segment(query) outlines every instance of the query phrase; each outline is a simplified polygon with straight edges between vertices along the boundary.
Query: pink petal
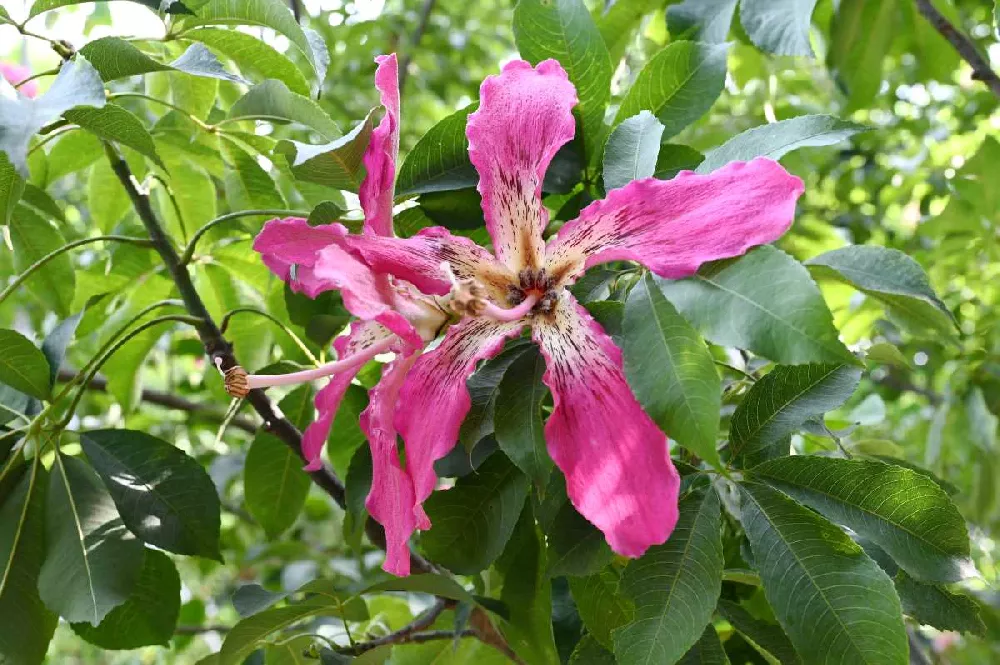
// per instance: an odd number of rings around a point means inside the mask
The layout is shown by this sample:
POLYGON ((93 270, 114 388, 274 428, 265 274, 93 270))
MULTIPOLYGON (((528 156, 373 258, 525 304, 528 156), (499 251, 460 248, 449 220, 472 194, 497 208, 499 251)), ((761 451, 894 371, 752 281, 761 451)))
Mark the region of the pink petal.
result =
POLYGON ((450 328, 439 346, 421 356, 407 376, 398 400, 395 423, 405 443, 408 474, 413 480, 415 495, 415 514, 420 522, 420 529, 430 525, 420 506, 436 486, 436 475, 433 468, 434 462, 447 454, 455 446, 461 424, 470 407, 471 400, 466 385, 466 379, 472 374, 478 361, 493 356, 500 351, 506 339, 520 333, 523 323, 498 323, 482 319, 465 319, 450 328))
POLYGON ((417 526, 414 510, 414 493, 411 479, 402 468, 396 443, 397 435, 393 420, 398 395, 406 375, 418 358, 418 353, 404 358, 398 358, 384 369, 381 381, 370 392, 369 407, 361 414, 360 427, 366 434, 371 448, 373 463, 372 485, 366 501, 366 507, 371 516, 383 525, 386 537, 386 558, 382 568, 395 575, 406 576, 410 571, 410 555, 408 541, 417 526))
POLYGON ((480 88, 480 108, 469 116, 467 127, 470 158, 480 176, 479 189, 486 221, 497 257, 516 274, 526 267, 536 270, 542 266, 544 251, 542 233, 548 223, 548 212, 541 203, 541 189, 545 172, 558 149, 574 137, 575 123, 571 110, 577 102, 576 90, 556 60, 546 60, 533 69, 530 64, 522 60, 515 60, 505 65, 500 75, 486 78, 480 88))
MULTIPOLYGON (((12 63, 0 62, 0 73, 13 87, 28 78, 32 75, 31 70, 27 67, 12 63)), ((33 80, 18 88, 17 88, 20 93, 29 98, 33 98, 37 95, 38 91, 37 83, 33 80)))
POLYGON ((339 224, 312 226, 304 218, 286 218, 269 220, 255 239, 252 248, 260 253, 262 260, 276 275, 289 284, 293 291, 302 292, 312 298, 335 287, 315 275, 313 269, 316 264, 319 252, 332 244, 338 243, 347 233, 347 229, 339 224), (295 280, 291 279, 292 265, 296 266, 295 280))
POLYGON ((451 290, 452 285, 440 264, 447 262, 458 280, 475 279, 498 295, 506 296, 507 286, 512 283, 512 276, 489 252, 468 238, 453 235, 441 227, 424 228, 413 237, 404 239, 370 235, 349 237, 346 241, 347 246, 360 254, 375 272, 392 274, 411 283, 425 294, 445 295, 451 290))
POLYGON ((555 407, 545 427, 547 449, 566 477, 568 497, 579 512, 604 533, 613 551, 628 557, 640 557, 650 546, 663 543, 673 530, 678 516, 679 477, 670 459, 667 438, 639 405, 624 378, 621 351, 581 305, 566 292, 551 318, 537 317, 533 337, 540 346, 548 367, 542 381, 551 388, 555 407))
MULTIPOLYGON (((358 367, 333 376, 328 384, 316 394, 314 403, 318 413, 318 418, 305 429, 302 439, 302 452, 307 461, 306 470, 315 471, 322 467, 321 453, 328 437, 330 429, 340 403, 352 380, 362 366, 358 367)), ((354 321, 348 335, 338 337, 334 342, 334 347, 337 352, 338 359, 345 359, 392 335, 390 331, 373 321, 354 321)))
POLYGON ((692 275, 704 262, 741 255, 751 247, 772 242, 783 234, 792 224, 796 201, 803 191, 803 181, 787 173, 777 162, 762 157, 749 162, 734 162, 706 176, 684 171, 670 181, 651 179, 635 181, 608 194, 607 198, 587 206, 577 219, 564 225, 546 247, 546 269, 557 284, 571 281, 592 265, 615 260, 632 260, 640 262, 662 277, 674 279, 692 275))
POLYGON ((386 111, 378 127, 373 131, 363 159, 366 174, 359 191, 360 202, 365 215, 364 233, 393 236, 392 213, 395 179, 395 164, 398 154, 400 105, 396 54, 375 57, 378 64, 375 76, 375 85, 381 94, 381 103, 386 111))
MULTIPOLYGON (((345 308, 352 314, 363 320, 375 320, 404 339, 413 349, 423 346, 423 339, 411 322, 400 312, 397 301, 405 298, 391 286, 387 275, 375 271, 339 244, 329 244, 320 251, 312 272, 318 282, 324 285, 326 289, 336 289, 340 291, 345 308)), ((345 235, 338 242, 346 243, 350 237, 345 235)))

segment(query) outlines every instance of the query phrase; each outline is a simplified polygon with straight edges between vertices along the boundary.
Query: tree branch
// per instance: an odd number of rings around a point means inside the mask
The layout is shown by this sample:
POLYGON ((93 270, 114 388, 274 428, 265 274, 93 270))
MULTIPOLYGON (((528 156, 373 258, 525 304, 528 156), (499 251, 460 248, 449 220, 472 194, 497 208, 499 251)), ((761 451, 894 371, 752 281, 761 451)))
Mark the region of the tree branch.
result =
MULTIPOLYGON (((225 410, 191 400, 166 392, 148 389, 144 389, 141 394, 142 401, 172 409, 184 411, 205 417, 217 422, 222 422, 227 415, 225 410)), ((233 426, 251 434, 257 433, 257 424, 250 419, 242 416, 236 416, 229 422, 233 426)), ((87 389, 106 393, 108 383, 107 379, 102 376, 96 376, 87 383, 87 389)), ((74 371, 66 369, 60 369, 57 379, 62 382, 76 381, 78 375, 74 371)))
POLYGON ((399 66, 398 85, 401 95, 404 88, 412 56, 418 45, 426 29, 429 22, 429 17, 437 0, 425 0, 416 29, 410 39, 399 66))
MULTIPOLYGON (((219 360, 223 371, 238 365, 231 346, 210 314, 195 287, 187 269, 152 208, 148 195, 141 191, 136 180, 127 163, 111 145, 106 144, 106 152, 114 172, 125 189, 154 246, 168 270, 189 313, 201 320, 195 327, 207 354, 214 361, 219 360)), ((306 461, 301 449, 301 434, 293 424, 281 415, 263 390, 254 388, 246 398, 264 421, 264 429, 276 437, 306 461)), ((320 470, 308 473, 313 482, 327 493, 342 509, 346 509, 346 493, 344 484, 328 466, 324 465, 320 470)), ((371 542, 381 549, 385 549, 385 535, 381 525, 369 518, 365 530, 371 542)), ((436 572, 435 566, 411 551, 411 569, 418 573, 436 572)))
POLYGON ((391 644, 416 644, 439 640, 451 640, 457 638, 474 638, 478 636, 471 628, 457 633, 451 630, 438 630, 410 633, 395 638, 395 633, 389 636, 370 641, 357 644, 353 647, 348 647, 344 649, 338 649, 338 653, 346 655, 358 655, 384 645, 391 644))
POLYGON ((960 31, 944 16, 937 9, 930 0, 915 0, 918 10, 924 17, 946 40, 950 42, 958 53, 972 68, 973 72, 972 77, 985 83, 996 96, 1000 99, 1000 78, 991 68, 989 63, 970 38, 960 31))

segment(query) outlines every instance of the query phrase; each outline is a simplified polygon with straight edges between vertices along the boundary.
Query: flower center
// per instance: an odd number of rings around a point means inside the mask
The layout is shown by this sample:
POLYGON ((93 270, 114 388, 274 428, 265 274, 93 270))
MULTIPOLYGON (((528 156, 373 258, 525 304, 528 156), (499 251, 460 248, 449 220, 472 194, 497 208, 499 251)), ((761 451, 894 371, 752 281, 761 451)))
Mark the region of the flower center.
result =
POLYGON ((516 306, 525 300, 531 294, 538 296, 538 301, 532 310, 532 314, 547 314, 553 311, 558 300, 558 294, 555 287, 555 281, 549 276, 544 268, 537 269, 525 268, 518 273, 518 285, 511 284, 508 288, 507 302, 511 306, 516 306))

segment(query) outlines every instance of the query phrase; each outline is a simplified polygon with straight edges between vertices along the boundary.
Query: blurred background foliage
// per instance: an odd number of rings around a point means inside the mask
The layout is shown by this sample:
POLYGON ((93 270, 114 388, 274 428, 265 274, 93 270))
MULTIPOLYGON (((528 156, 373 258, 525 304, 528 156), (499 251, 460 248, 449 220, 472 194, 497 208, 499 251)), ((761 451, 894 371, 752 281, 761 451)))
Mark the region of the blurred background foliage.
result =
MULTIPOLYGON (((974 557, 982 576, 970 585, 983 602, 986 638, 925 631, 937 663, 974 664, 1000 661, 1000 593, 995 562, 1000 520, 1000 449, 996 440, 1000 408, 1000 116, 997 99, 905 0, 869 2, 863 50, 836 26, 835 0, 818 0, 813 22, 814 59, 762 54, 733 20, 726 90, 706 115, 671 141, 704 151, 745 129, 805 114, 826 112, 872 128, 835 147, 797 151, 782 162, 807 183, 796 224, 780 245, 802 261, 850 242, 898 248, 920 262, 959 324, 959 333, 909 325, 904 310, 886 318, 883 308, 843 285, 822 283, 846 342, 879 360, 849 404, 827 420, 848 449, 900 458, 925 466, 957 487, 956 500, 973 528, 974 557)), ((172 441, 208 465, 223 498, 223 553, 229 565, 191 558, 177 559, 183 585, 178 653, 152 648, 114 654, 87 645, 62 623, 49 658, 51 663, 192 663, 219 647, 220 634, 203 629, 236 621, 228 596, 241 580, 292 588, 319 573, 360 581, 379 579, 377 551, 355 556, 364 546, 359 532, 300 476, 304 510, 288 525, 260 498, 243 497, 251 415, 227 413, 228 399, 193 334, 150 331, 105 365, 106 382, 87 393, 79 412, 84 427, 125 425, 172 441)), ((402 142, 404 154, 430 127, 477 98, 479 82, 515 54, 511 3, 457 0, 301 1, 301 22, 319 32, 333 54, 318 102, 346 130, 379 101, 371 84, 375 55, 396 51, 404 64, 402 142)), ((222 151, 189 148, 200 136, 185 115, 125 95, 118 102, 150 121, 161 154, 172 175, 172 192, 152 182, 157 203, 179 239, 220 214, 249 207, 309 210, 321 200, 341 201, 337 193, 292 185, 279 164, 265 164, 279 184, 269 192, 247 187, 239 179, 260 177, 254 163, 237 172, 222 167, 247 157, 246 147, 281 139, 287 130, 223 142, 222 151)), ((9 300, 0 306, 0 324, 43 338, 63 318, 100 293, 106 305, 87 310, 66 367, 80 367, 120 325, 146 306, 171 296, 171 286, 150 249, 120 244, 108 253, 82 250, 52 278, 28 285, 34 299, 9 300)), ((66 241, 105 231, 141 236, 141 228, 92 136, 79 132, 44 139, 31 156, 30 214, 51 218, 66 241), (53 210, 43 188, 61 205, 53 210)), ((215 317, 238 308, 262 309, 285 322, 316 357, 345 322, 334 302, 315 304, 287 293, 257 260, 248 243, 260 221, 238 220, 207 235, 195 256, 198 283, 215 317)), ((664 0, 592 0, 589 4, 612 54, 623 56, 614 76, 617 89, 625 88, 645 61, 671 39, 664 0)), ((141 34, 152 50, 180 54, 153 13, 129 2, 71 6, 34 20, 35 31, 71 41, 76 48, 105 34, 141 34)), ((242 93, 228 81, 161 74, 115 84, 122 93, 153 94, 211 122, 215 95, 231 104, 242 93)), ((245 311, 231 317, 228 331, 245 366, 256 369, 269 362, 272 343, 284 359, 304 362, 309 358, 285 331, 267 318, 245 311)), ((985 51, 999 57, 991 1, 938 0, 934 3, 985 51)), ((367 397, 360 388, 349 395, 335 425, 331 461, 342 477, 363 438, 356 423, 367 397)), ((43 41, 25 39, 8 27, 0 28, 0 59, 27 64, 36 72, 54 68, 60 60, 43 41)), ((371 605, 372 622, 399 626, 422 609, 415 602, 381 596, 371 605)), ((421 204, 426 215, 447 217, 449 227, 474 227, 482 215, 477 206, 451 202, 421 204)), ((557 630, 580 630, 565 583, 555 584, 557 630)), ((283 38, 263 29, 249 29, 301 66, 303 57, 283 38)), ((465 662, 491 662, 498 655, 477 643, 463 646, 465 662)), ((793 444, 808 451, 832 447, 830 439, 805 435, 793 444)), ((43 233, 24 241, 41 254, 62 242, 43 233)), ((0 280, 19 272, 10 252, 0 251, 0 280)), ((1 4, 14 18, 25 15, 21 0, 1 4)), ((251 60, 235 63, 247 78, 258 80, 251 60)), ((839 5, 865 5, 864 0, 840 0, 839 5)), ((268 664, 298 662, 269 656, 268 664)))

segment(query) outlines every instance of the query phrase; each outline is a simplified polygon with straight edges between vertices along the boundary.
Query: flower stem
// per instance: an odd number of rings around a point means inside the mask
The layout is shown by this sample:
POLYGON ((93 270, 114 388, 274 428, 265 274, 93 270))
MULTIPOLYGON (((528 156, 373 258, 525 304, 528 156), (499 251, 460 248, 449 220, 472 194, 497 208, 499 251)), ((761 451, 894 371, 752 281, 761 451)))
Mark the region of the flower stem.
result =
POLYGON ((224 334, 227 330, 230 319, 236 314, 243 313, 251 313, 266 318, 283 330, 311 361, 314 365, 318 365, 319 361, 301 339, 287 326, 275 317, 261 310, 248 307, 234 309, 226 313, 220 323, 220 329, 224 334))
POLYGON ((106 235, 82 239, 68 243, 44 256, 30 266, 0 293, 0 304, 34 273, 59 256, 78 247, 98 242, 117 242, 142 246, 151 247, 152 243, 148 239, 124 236, 106 235))

